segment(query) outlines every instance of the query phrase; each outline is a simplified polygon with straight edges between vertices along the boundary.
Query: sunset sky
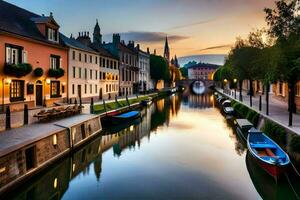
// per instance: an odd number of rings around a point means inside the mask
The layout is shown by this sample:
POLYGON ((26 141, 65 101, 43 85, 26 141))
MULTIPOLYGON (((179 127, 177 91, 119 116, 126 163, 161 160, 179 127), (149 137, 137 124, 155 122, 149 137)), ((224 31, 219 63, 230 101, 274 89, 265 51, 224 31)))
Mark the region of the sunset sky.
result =
POLYGON ((122 38, 126 40, 134 40, 140 43, 143 48, 150 47, 153 52, 154 47, 158 53, 162 53, 164 43, 164 39, 167 33, 170 39, 171 54, 177 54, 178 57, 182 56, 204 54, 226 54, 235 40, 237 36, 246 36, 251 30, 265 26, 263 7, 272 7, 274 4, 274 0, 50 0, 6 0, 9 2, 39 14, 44 14, 48 15, 52 11, 56 20, 61 26, 61 32, 69 36, 72 32, 76 37, 79 31, 92 31, 97 18, 101 27, 101 31, 104 36, 104 40, 108 42, 111 40, 111 34, 116 32, 121 33, 122 38))

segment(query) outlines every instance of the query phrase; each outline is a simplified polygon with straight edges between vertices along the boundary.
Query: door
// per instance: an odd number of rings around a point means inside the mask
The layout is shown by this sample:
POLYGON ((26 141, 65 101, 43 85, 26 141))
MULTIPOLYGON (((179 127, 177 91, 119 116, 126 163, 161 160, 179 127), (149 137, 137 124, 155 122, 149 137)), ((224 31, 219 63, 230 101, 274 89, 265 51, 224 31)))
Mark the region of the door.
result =
POLYGON ((102 88, 100 88, 99 94, 99 98, 101 101, 103 97, 102 96, 102 88))
POLYGON ((39 84, 37 84, 36 87, 36 106, 43 106, 43 86, 39 84))
POLYGON ((78 92, 77 90, 79 99, 81 99, 82 95, 81 97, 81 85, 78 85, 78 92))
POLYGON ((36 164, 36 147, 34 146, 31 147, 25 150, 26 166, 26 170, 28 171, 34 168, 35 168, 36 164))

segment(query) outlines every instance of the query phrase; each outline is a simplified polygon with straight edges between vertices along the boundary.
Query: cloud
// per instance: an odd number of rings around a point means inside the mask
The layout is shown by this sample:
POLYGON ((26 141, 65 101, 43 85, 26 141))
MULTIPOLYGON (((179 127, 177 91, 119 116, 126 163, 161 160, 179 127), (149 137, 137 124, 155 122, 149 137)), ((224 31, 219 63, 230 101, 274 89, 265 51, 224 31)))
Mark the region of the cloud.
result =
POLYGON ((212 18, 214 19, 210 19, 206 20, 193 23, 185 24, 177 26, 172 27, 168 30, 171 30, 185 28, 193 26, 195 26, 209 23, 217 20, 217 18, 212 18))
POLYGON ((213 50, 218 49, 228 48, 232 47, 232 44, 224 44, 226 45, 221 45, 213 46, 198 50, 199 51, 213 50))
MULTIPOLYGON (((128 31, 130 32, 126 32, 120 33, 121 37, 121 39, 126 41, 133 40, 137 42, 143 42, 156 43, 165 41, 165 36, 166 38, 167 33, 161 32, 155 32, 137 31, 128 31)), ((176 42, 182 40, 188 39, 190 37, 178 35, 168 35, 168 40, 172 42, 176 42)))

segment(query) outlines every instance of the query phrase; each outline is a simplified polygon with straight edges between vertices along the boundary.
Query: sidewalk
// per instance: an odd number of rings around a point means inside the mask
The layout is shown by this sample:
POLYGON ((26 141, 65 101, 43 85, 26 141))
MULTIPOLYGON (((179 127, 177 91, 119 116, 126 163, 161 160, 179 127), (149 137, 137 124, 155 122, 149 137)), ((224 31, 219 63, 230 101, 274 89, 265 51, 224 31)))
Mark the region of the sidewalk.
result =
MULTIPOLYGON (((288 129, 300 135, 300 114, 293 114, 293 126, 289 127, 288 124, 289 117, 288 106, 286 103, 280 101, 273 98, 272 99, 272 94, 270 94, 269 103, 269 114, 267 117, 266 112, 266 106, 265 95, 262 95, 262 111, 259 111, 259 94, 254 97, 252 97, 252 108, 263 115, 264 116, 268 118, 270 118, 274 121, 288 129)), ((232 91, 231 94, 233 95, 224 94, 223 89, 217 88, 216 89, 216 90, 231 98, 236 100, 237 101, 239 100, 239 93, 240 92, 236 91, 236 99, 234 97, 234 90, 230 90, 232 91)), ((246 95, 246 92, 243 92, 243 103, 250 107, 250 96, 246 95)))

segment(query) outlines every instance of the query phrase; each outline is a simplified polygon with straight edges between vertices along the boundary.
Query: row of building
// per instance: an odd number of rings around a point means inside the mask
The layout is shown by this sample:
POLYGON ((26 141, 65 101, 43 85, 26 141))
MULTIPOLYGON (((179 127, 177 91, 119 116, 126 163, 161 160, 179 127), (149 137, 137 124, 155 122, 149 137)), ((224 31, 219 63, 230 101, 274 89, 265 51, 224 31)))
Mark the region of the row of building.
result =
MULTIPOLYGON (((97 100, 114 98, 116 96, 134 95, 154 88, 150 75, 150 52, 141 50, 140 46, 132 41, 126 44, 121 39, 119 34, 113 34, 112 42, 106 43, 102 40, 102 36, 100 27, 97 20, 92 36, 88 31, 83 32, 79 32, 77 38, 72 35, 68 37, 60 33, 60 26, 55 20, 52 13, 48 16, 36 14, 1 0, 0 1, 0 79, 0 84, 1 88, 0 97, 0 101, 3 109, 6 105, 10 105, 11 110, 16 110, 23 109, 25 103, 30 107, 49 106, 59 102, 68 102, 73 99, 88 99, 93 98, 97 100)), ((167 45, 165 55, 166 59, 169 60, 169 48, 167 45)))

